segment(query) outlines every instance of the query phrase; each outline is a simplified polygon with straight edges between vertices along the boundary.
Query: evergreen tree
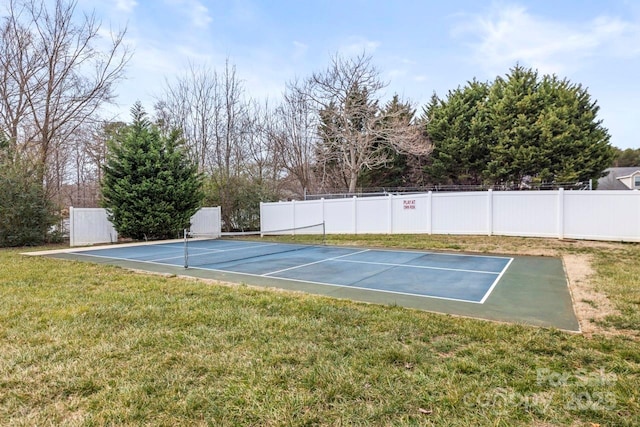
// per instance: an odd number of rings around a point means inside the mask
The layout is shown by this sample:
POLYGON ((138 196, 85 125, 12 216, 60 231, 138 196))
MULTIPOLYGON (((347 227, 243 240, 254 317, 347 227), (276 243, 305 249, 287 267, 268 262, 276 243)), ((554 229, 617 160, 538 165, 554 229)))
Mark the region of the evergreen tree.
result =
POLYGON ((27 163, 13 152, 7 138, 0 131, 0 247, 13 246, 38 245, 44 243, 49 239, 51 227, 56 223, 57 219, 54 213, 54 206, 46 197, 43 185, 37 178, 27 163))
POLYGON ((434 95, 424 112, 423 119, 426 123, 426 130, 433 147, 426 171, 433 182, 443 184, 482 184, 482 176, 489 158, 490 135, 486 114, 486 106, 489 89, 489 84, 475 81, 468 82, 465 87, 449 91, 446 100, 441 100, 434 95))
POLYGON ((518 186, 526 179, 541 183, 559 183, 585 181, 599 178, 612 161, 613 155, 608 133, 597 116, 599 108, 582 85, 571 84, 568 80, 546 75, 540 78, 537 72, 516 65, 505 78, 499 77, 490 85, 474 81, 449 93, 445 100, 434 97, 425 110, 426 131, 434 147, 426 172, 435 183, 472 184, 488 183, 518 186))
POLYGON ((155 125, 151 124, 140 104, 136 103, 132 110, 133 123, 112 137, 108 145, 109 150, 104 170, 104 178, 102 183, 103 205, 108 210, 109 218, 120 235, 137 239, 159 239, 177 237, 181 229, 190 227, 190 217, 196 212, 203 198, 201 177, 197 172, 197 165, 189 161, 183 148, 179 132, 174 130, 164 137, 155 125))
POLYGON ((564 79, 546 75, 540 79, 536 71, 517 66, 504 78, 497 78, 491 89, 488 102, 491 138, 490 159, 484 176, 494 183, 520 184, 525 176, 541 183, 586 181, 600 178, 603 170, 610 165, 613 155, 607 131, 596 118, 599 108, 585 89, 564 79))
POLYGON ((640 148, 636 149, 628 148, 622 151, 620 148, 614 147, 614 159, 612 165, 614 167, 629 167, 640 166, 640 148))

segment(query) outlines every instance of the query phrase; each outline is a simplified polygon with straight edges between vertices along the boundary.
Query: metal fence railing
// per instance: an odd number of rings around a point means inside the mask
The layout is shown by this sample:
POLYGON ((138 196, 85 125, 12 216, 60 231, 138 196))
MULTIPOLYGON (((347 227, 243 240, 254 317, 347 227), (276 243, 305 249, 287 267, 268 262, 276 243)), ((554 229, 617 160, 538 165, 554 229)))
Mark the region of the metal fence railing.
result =
POLYGON ((437 184, 415 187, 382 187, 360 188, 354 192, 339 189, 316 194, 305 193, 304 200, 332 199, 358 197, 373 197, 377 196, 426 193, 430 191, 435 192, 459 192, 482 191, 492 190, 497 191, 526 191, 557 190, 561 188, 568 190, 593 190, 592 180, 585 182, 547 183, 524 183, 517 185, 441 185, 437 184))

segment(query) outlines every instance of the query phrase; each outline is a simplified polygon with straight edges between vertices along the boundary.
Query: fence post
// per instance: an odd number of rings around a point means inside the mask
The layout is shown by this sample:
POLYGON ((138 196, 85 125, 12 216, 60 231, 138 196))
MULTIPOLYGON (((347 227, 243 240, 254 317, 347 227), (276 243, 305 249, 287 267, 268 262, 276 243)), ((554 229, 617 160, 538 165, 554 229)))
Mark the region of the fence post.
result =
POLYGON ((292 211, 292 227, 291 227, 295 236, 296 220, 296 201, 294 200, 291 201, 292 211))
POLYGON ((493 232, 493 190, 489 188, 487 198, 488 196, 487 203, 487 218, 488 236, 492 236, 493 232))
POLYGON ((389 234, 393 234, 393 194, 389 193, 388 204, 388 232, 389 234))
POLYGON ((427 219, 426 217, 427 223, 427 232, 430 236, 432 233, 432 210, 433 196, 432 191, 429 191, 427 197, 427 219))
POLYGON ((221 205, 216 207, 217 211, 217 225, 218 223, 217 230, 218 236, 221 236, 222 228, 221 205))
POLYGON ((75 231, 74 227, 75 223, 74 212, 74 208, 70 205, 69 212, 69 229, 70 245, 71 247, 75 246, 75 231))
POLYGON ((564 236, 564 189, 559 187, 558 194, 558 216, 557 220, 558 232, 558 238, 563 240, 564 236))
POLYGON ((358 231, 357 226, 357 196, 353 196, 353 234, 357 234, 358 231))

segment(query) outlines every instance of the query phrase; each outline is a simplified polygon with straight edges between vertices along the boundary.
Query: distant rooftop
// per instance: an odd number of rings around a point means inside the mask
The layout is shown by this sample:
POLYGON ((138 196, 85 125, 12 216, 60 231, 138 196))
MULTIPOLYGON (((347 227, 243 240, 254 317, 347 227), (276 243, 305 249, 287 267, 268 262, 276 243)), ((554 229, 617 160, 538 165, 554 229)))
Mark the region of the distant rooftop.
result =
POLYGON ((619 167, 609 168, 604 171, 609 173, 598 180, 597 190, 630 190, 629 186, 628 188, 622 181, 617 178, 623 177, 627 177, 631 175, 635 172, 640 171, 640 166, 636 166, 632 167, 619 167))

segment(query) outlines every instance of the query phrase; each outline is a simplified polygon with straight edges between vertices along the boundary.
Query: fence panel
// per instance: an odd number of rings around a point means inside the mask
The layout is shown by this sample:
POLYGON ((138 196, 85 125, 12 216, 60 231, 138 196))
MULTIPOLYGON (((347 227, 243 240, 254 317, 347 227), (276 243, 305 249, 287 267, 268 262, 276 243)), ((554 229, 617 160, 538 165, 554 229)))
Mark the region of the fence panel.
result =
POLYGON ((511 236, 517 236, 558 237, 558 191, 528 191, 526 192, 492 192, 493 202, 492 216, 493 234, 511 236))
MULTIPOLYGON (((297 228, 320 224, 323 222, 322 213, 322 200, 314 200, 307 203, 300 203, 296 202, 294 205, 295 209, 294 223, 292 227, 297 228)), ((322 232, 322 228, 318 227, 314 228, 310 228, 306 230, 301 230, 300 233, 305 234, 305 233, 318 234, 322 232)))
POLYGON ((260 205, 261 215, 260 213, 261 229, 263 231, 267 231, 287 229, 293 228, 294 220, 294 209, 293 202, 277 202, 275 203, 261 203, 260 205))
POLYGON ((118 237, 116 230, 108 219, 106 210, 101 208, 77 208, 69 207, 70 217, 69 226, 70 246, 81 246, 99 243, 112 243, 117 241, 118 237))
POLYGON ((491 231, 488 228, 488 201, 487 192, 477 192, 475 193, 433 193, 432 198, 432 224, 431 228, 433 234, 487 234, 491 231))
POLYGON ((198 234, 207 234, 215 236, 220 236, 221 232, 221 207, 203 207, 196 212, 191 218, 191 223, 190 232, 198 234))
POLYGON ((565 192, 564 209, 564 237, 570 238, 621 241, 640 241, 640 192, 634 191, 596 191, 588 193, 576 192, 565 192))
POLYGON ((392 222, 391 233, 430 233, 430 218, 431 214, 430 209, 430 194, 415 194, 411 195, 407 195, 391 196, 393 206, 392 211, 392 222))
POLYGON ((355 213, 356 198, 352 198, 350 199, 338 199, 324 200, 324 217, 326 232, 329 234, 349 234, 356 233, 356 211, 355 213))
POLYGON ((390 200, 386 195, 381 197, 356 198, 356 233, 388 233, 390 221, 390 200))

